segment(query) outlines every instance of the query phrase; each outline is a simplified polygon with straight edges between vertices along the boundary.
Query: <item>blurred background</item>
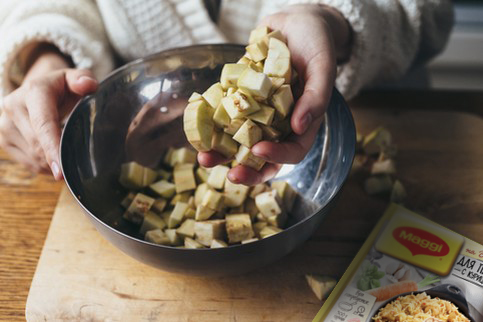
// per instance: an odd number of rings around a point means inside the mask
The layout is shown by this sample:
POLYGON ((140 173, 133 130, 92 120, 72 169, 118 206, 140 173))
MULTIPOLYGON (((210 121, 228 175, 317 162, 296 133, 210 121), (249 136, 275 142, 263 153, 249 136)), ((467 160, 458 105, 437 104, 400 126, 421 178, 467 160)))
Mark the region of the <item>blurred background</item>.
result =
POLYGON ((401 81, 396 84, 391 84, 390 87, 418 89, 471 90, 483 90, 483 0, 454 0, 455 10, 455 24, 447 46, 444 52, 436 57, 431 63, 423 68, 415 70, 408 75, 401 81))

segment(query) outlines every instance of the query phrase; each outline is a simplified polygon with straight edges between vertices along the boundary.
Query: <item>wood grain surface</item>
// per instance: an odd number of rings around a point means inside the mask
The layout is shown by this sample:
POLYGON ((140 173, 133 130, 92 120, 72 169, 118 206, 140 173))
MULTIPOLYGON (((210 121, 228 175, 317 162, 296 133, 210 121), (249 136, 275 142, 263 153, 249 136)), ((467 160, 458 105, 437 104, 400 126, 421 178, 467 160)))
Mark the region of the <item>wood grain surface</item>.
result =
MULTIPOLYGON (((481 116, 483 108, 483 93, 470 93, 376 92, 363 95, 350 103, 359 132, 365 133, 379 125, 386 125, 391 131, 399 148, 397 159, 398 176, 408 189, 409 196, 406 206, 483 244, 483 143, 483 121, 481 116)), ((270 267, 276 271, 273 278, 265 279, 263 271, 256 271, 237 281, 256 281, 257 283, 245 285, 246 296, 250 296, 250 289, 260 288, 260 280, 265 284, 262 294, 278 297, 279 305, 267 307, 246 305, 225 289, 222 282, 199 284, 224 297, 213 313, 205 312, 206 306, 200 305, 192 309, 191 314, 213 316, 217 312, 227 313, 236 318, 238 313, 251 312, 254 321, 258 310, 289 312, 292 299, 297 298, 299 317, 306 321, 315 315, 320 305, 307 287, 303 278, 304 273, 324 273, 341 275, 385 208, 386 200, 365 195, 359 179, 356 175, 346 185, 337 206, 314 236, 299 249, 270 267), (286 277, 286 283, 280 283, 279 277, 286 277)), ((38 259, 62 185, 43 175, 31 175, 20 166, 12 162, 4 152, 0 152, 0 321, 21 321, 25 319, 25 302, 38 259)), ((161 302, 167 310, 175 308, 170 301, 161 302)), ((120 292, 116 297, 123 299, 131 294, 120 292)), ((143 265, 145 271, 151 269, 143 265)), ((172 287, 182 285, 174 283, 172 287)))
POLYGON ((10 160, 4 151, 0 150, 0 321, 25 321, 25 304, 31 282, 57 200, 62 183, 56 182, 48 175, 34 175, 30 173, 22 166, 10 160))

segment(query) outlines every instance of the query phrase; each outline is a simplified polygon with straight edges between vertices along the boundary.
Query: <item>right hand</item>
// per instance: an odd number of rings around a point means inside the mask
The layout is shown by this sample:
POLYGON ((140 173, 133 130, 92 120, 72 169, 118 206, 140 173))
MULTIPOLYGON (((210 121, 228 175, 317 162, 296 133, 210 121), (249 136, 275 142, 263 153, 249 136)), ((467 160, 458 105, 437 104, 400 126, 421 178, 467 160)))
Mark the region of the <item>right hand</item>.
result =
POLYGON ((70 112, 81 97, 96 90, 98 84, 91 71, 68 68, 69 63, 63 56, 57 53, 49 52, 36 60, 29 70, 21 86, 3 98, 3 110, 0 116, 0 146, 16 160, 25 165, 33 172, 46 172, 50 170, 56 180, 62 179, 59 163, 59 151, 62 119, 70 112))

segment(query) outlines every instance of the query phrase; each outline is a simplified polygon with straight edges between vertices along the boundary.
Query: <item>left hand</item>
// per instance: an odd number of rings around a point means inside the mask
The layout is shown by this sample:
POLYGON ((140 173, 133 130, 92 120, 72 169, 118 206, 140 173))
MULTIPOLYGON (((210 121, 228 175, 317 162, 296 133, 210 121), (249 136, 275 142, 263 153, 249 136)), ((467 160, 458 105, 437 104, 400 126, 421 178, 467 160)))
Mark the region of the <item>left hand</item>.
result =
MULTIPOLYGON (((291 53, 291 61, 300 78, 303 88, 301 95, 296 102, 291 118, 291 125, 293 132, 285 141, 277 143, 262 140, 251 148, 252 153, 268 161, 259 172, 246 166, 239 165, 229 171, 228 177, 232 182, 253 185, 266 181, 273 177, 284 163, 298 163, 303 159, 312 146, 318 130, 323 121, 325 112, 328 105, 335 82, 337 62, 345 60, 349 57, 351 32, 349 25, 343 16, 336 10, 326 6, 313 4, 289 6, 284 11, 265 17, 259 25, 265 25, 274 30, 280 30, 287 39, 287 44, 291 53)), ((211 151, 204 153, 199 153, 198 158, 201 165, 211 167, 226 161, 220 154, 211 151)))

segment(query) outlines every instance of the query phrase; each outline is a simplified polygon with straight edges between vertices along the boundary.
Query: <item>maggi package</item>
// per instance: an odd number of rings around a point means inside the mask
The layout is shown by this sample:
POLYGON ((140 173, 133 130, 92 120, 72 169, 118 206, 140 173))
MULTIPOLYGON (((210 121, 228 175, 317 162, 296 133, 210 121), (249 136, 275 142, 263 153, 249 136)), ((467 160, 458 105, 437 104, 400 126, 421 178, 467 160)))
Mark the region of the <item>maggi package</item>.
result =
POLYGON ((438 322, 442 321, 455 322, 483 322, 483 246, 435 223, 400 206, 392 204, 386 211, 313 321, 342 322, 438 322))

